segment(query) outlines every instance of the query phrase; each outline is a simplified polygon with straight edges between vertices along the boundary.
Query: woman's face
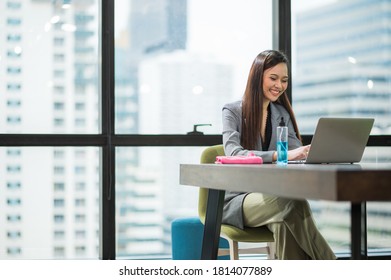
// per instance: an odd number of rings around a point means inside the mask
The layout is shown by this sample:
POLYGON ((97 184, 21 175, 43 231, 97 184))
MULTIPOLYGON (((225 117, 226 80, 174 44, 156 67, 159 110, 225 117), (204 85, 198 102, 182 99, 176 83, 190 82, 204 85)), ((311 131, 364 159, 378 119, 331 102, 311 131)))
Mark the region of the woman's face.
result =
POLYGON ((263 80, 263 94, 266 99, 272 102, 276 101, 281 94, 285 91, 288 85, 288 71, 286 63, 280 63, 264 71, 263 80))

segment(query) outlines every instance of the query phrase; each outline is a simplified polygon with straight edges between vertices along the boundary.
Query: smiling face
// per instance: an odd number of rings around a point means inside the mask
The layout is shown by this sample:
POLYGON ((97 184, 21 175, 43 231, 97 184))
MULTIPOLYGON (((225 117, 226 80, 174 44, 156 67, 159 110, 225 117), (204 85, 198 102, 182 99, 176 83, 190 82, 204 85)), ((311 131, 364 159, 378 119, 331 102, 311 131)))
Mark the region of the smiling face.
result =
POLYGON ((280 63, 264 71, 263 80, 263 95, 267 101, 275 102, 278 98, 286 89, 288 85, 288 69, 286 63, 280 63))

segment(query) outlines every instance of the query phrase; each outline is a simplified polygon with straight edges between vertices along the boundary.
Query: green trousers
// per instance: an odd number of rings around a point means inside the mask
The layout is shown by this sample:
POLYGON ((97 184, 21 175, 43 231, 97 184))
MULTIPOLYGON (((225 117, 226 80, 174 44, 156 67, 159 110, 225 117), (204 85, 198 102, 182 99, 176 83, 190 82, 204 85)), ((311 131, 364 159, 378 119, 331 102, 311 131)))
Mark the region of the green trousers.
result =
POLYGON ((309 204, 306 200, 296 200, 272 196, 259 193, 250 193, 245 197, 243 205, 243 211, 244 225, 248 227, 256 227, 265 225, 273 232, 276 245, 276 259, 286 259, 297 260, 302 259, 325 260, 332 260, 336 258, 333 252, 317 228, 315 224, 309 204))

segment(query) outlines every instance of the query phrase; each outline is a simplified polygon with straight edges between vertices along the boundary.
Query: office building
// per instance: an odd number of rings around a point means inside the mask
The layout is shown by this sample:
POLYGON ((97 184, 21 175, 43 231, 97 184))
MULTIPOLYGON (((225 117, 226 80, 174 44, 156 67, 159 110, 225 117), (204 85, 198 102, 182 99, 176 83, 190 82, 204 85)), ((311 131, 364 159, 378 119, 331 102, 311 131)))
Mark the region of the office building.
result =
MULTIPOLYGON (((156 57, 180 49, 185 49, 187 40, 187 1, 170 0, 158 1, 132 1, 130 3, 130 11, 128 29, 123 32, 117 40, 116 49, 116 131, 120 133, 140 133, 149 124, 140 120, 140 93, 139 68, 145 58, 156 57)), ((118 170, 116 178, 118 219, 118 256, 162 255, 170 253, 170 242, 165 240, 170 238, 163 231, 164 221, 160 199, 162 199, 161 172, 156 166, 144 166, 141 158, 142 148, 120 147, 117 150, 117 162, 118 170)), ((156 105, 156 99, 151 103, 156 105)), ((152 162, 153 165, 158 162, 152 162)))
MULTIPOLYGON (((3 1, 0 10, 0 17, 5 25, 0 29, 1 83, 0 103, 2 115, 0 122, 1 133, 97 133, 98 103, 97 86, 98 70, 96 66, 97 43, 97 13, 92 8, 94 1, 78 1, 77 5, 69 5, 69 1, 30 0, 32 1, 3 1)), ((1 221, 0 234, 0 258, 96 258, 98 254, 98 202, 99 178, 98 174, 99 152, 97 148, 66 148, 62 147, 38 148, 6 147, 1 149, 0 204, 1 221)))
MULTIPOLYGON (((391 1, 350 0, 352 1, 340 1, 296 14, 296 66, 294 75, 293 94, 293 104, 302 133, 313 133, 318 119, 322 116, 343 117, 350 116, 376 118, 372 134, 389 134, 389 116, 391 112, 391 96, 389 92, 391 84, 391 35, 389 28, 391 1)), ((321 202, 313 202, 313 206, 326 236, 336 248, 344 247, 349 239, 346 229, 346 225, 349 221, 349 204, 332 204, 321 202)), ((391 227, 386 219, 391 215, 391 205, 382 203, 369 203, 368 209, 368 245, 373 248, 377 248, 391 245, 390 235, 391 227)), ((365 154, 366 160, 375 162, 389 159, 391 154, 388 150, 383 153, 368 149, 365 154)))

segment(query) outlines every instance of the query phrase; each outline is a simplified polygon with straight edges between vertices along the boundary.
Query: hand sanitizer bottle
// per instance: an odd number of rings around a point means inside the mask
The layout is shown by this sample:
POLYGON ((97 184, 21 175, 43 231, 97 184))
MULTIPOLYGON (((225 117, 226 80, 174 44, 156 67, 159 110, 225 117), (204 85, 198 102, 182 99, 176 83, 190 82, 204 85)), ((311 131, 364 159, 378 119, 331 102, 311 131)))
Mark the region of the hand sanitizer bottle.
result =
POLYGON ((283 166, 288 164, 288 128, 285 123, 284 118, 282 117, 278 127, 277 128, 277 165, 283 165, 283 166))

